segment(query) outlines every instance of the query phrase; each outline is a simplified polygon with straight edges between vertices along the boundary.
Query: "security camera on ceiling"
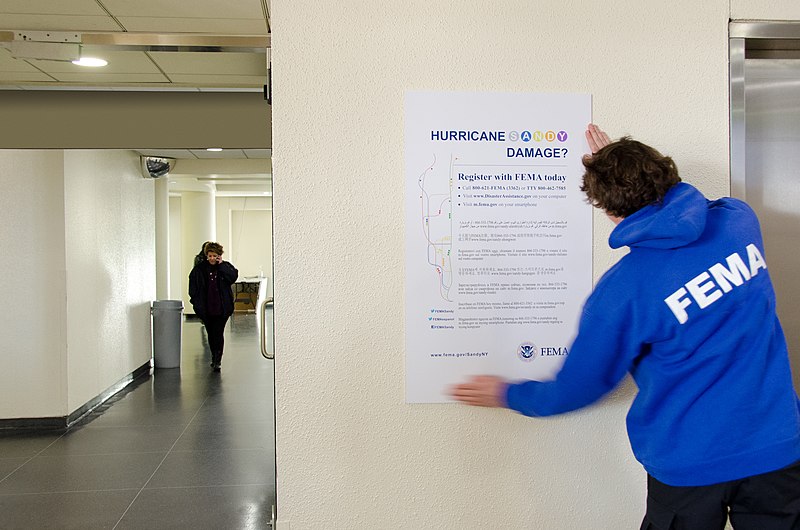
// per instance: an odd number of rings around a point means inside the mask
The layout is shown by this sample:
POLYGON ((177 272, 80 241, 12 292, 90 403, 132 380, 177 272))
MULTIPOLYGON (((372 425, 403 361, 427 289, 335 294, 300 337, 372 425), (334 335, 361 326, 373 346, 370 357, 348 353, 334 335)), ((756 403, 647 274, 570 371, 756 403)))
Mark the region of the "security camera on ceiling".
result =
POLYGON ((175 158, 146 156, 141 157, 142 176, 145 178, 159 178, 168 175, 171 170, 175 167, 176 162, 175 158))

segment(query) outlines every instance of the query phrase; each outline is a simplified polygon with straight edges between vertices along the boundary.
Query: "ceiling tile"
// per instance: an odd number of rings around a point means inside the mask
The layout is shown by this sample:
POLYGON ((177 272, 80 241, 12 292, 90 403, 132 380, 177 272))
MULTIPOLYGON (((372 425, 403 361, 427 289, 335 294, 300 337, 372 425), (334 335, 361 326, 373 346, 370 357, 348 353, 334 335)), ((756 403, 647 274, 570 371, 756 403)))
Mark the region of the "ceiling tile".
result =
POLYGON ((2 14, 2 25, 4 29, 15 30, 68 31, 122 31, 111 17, 105 16, 43 15, 29 14, 2 14))
POLYGON ((226 158, 237 159, 245 158, 244 153, 241 149, 226 149, 222 151, 208 151, 204 149, 192 149, 191 151, 194 156, 199 159, 222 159, 226 158))
POLYGON ((219 19, 228 18, 256 19, 264 17, 261 0, 229 0, 223 1, 211 0, 173 1, 166 2, 162 0, 101 0, 104 6, 117 17, 163 17, 219 19))
MULTIPOLYGON (((266 179, 260 182, 249 182, 244 184, 238 183, 234 184, 230 184, 222 182, 216 182, 215 184, 217 195, 222 196, 231 195, 235 196, 240 195, 250 195, 259 194, 264 196, 271 192, 271 185, 270 181, 266 179)), ((249 212, 254 210, 245 210, 249 212)))
POLYGON ((126 92, 124 91, 147 92, 199 92, 198 87, 177 86, 166 83, 159 83, 151 86, 145 85, 139 85, 133 84, 125 86, 107 87, 106 90, 113 91, 119 91, 126 92))
MULTIPOLYGON (((66 1, 44 0, 4 0, 0 6, 0 13, 6 14, 10 13, 21 14, 49 14, 92 15, 106 15, 105 11, 101 8, 95 0, 72 0, 66 1)), ((32 29, 27 27, 22 29, 32 29)))
POLYGON ((8 72, 4 71, 0 67, 0 81, 5 82, 17 82, 21 83, 26 82, 52 82, 53 78, 41 72, 8 72))
MULTIPOLYGON (((59 88, 59 82, 69 89, 75 88, 116 90, 125 88, 148 89, 156 87, 166 90, 177 88, 200 90, 261 90, 266 80, 266 61, 263 53, 110 52, 93 50, 86 45, 84 55, 100 57, 110 62, 105 68, 88 70, 65 62, 14 59, 5 48, 0 47, 0 85, 20 85, 24 89, 59 88)), ((0 0, 0 29, 67 32, 99 32, 192 33, 210 35, 244 35, 265 36, 269 34, 263 0, 195 0, 188 2, 157 0, 0 0)))
POLYGON ((29 61, 41 70, 48 73, 60 73, 64 72, 71 73, 109 74, 128 73, 145 73, 160 74, 159 70, 144 52, 100 52, 85 53, 82 55, 108 60, 108 66, 97 68, 89 68, 75 65, 69 62, 34 60, 29 61))
POLYGON ((185 149, 177 150, 173 150, 165 149, 163 150, 137 150, 141 155, 150 156, 161 157, 165 157, 179 159, 193 159, 195 158, 191 151, 185 149))
POLYGON ((97 86, 88 86, 90 87, 82 86, 76 87, 75 85, 67 84, 60 84, 54 83, 44 85, 40 84, 30 85, 21 85, 22 90, 41 90, 43 89, 49 91, 73 91, 77 90, 86 91, 96 91, 101 92, 109 91, 109 87, 97 86))
POLYGON ((231 52, 214 53, 206 52, 149 52, 150 56, 154 59, 162 70, 169 75, 174 74, 215 75, 229 75, 266 76, 266 56, 263 54, 231 52))
POLYGON ((245 156, 250 159, 260 159, 271 158, 272 154, 272 149, 244 149, 245 156))
POLYGON ((267 35, 267 30, 266 22, 263 18, 259 19, 207 18, 187 18, 177 17, 173 18, 137 17, 117 17, 127 31, 134 32, 161 33, 201 33, 219 35, 267 35))
POLYGON ((131 74, 111 74, 89 73, 68 73, 56 73, 50 74, 61 82, 80 83, 164 83, 168 81, 162 74, 143 74, 139 73, 131 74))
POLYGON ((12 58, 10 51, 4 48, 0 48, 0 72, 40 72, 36 68, 26 61, 19 59, 12 58))
POLYGON ((227 87, 198 87, 197 90, 201 92, 224 92, 247 93, 263 93, 263 88, 262 84, 257 86, 249 86, 227 87))
POLYGON ((266 77, 256 76, 226 75, 224 76, 204 75, 171 74, 169 76, 173 83, 177 83, 196 86, 197 85, 235 86, 251 86, 256 87, 261 86, 265 83, 266 77))

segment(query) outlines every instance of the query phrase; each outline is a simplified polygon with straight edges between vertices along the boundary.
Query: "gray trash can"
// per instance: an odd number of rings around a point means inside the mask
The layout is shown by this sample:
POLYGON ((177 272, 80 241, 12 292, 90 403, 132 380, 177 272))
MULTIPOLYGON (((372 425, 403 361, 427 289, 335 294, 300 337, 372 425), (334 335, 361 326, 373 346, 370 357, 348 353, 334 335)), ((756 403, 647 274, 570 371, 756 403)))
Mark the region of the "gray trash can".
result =
POLYGON ((181 356, 182 325, 183 315, 183 302, 179 300, 158 300, 152 302, 151 310, 152 320, 152 339, 154 364, 155 368, 176 368, 180 366, 181 356))

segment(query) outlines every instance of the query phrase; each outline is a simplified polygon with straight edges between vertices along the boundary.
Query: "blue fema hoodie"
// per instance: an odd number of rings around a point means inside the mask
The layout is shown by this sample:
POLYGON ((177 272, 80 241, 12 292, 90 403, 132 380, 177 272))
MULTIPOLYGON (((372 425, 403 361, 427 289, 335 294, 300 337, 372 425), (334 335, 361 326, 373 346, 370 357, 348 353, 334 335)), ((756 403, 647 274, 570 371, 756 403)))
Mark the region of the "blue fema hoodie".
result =
POLYGON ((506 397, 508 407, 528 416, 548 416, 587 406, 614 388, 629 371, 639 390, 626 419, 632 451, 650 475, 672 486, 698 486, 728 481, 780 469, 800 459, 800 404, 793 388, 786 343, 775 309, 775 296, 768 272, 758 220, 746 203, 729 197, 710 202, 693 186, 681 182, 672 188, 661 203, 644 207, 619 223, 610 236, 610 247, 628 246, 631 250, 603 276, 584 306, 577 336, 557 379, 547 382, 526 381, 508 386, 506 397))

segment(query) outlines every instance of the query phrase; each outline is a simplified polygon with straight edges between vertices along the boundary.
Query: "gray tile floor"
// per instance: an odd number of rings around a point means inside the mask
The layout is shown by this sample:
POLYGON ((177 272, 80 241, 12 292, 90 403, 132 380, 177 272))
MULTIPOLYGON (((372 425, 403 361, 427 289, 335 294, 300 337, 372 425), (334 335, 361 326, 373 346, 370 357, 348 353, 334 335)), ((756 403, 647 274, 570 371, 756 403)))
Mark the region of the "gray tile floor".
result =
POLYGON ((182 368, 155 370, 106 402, 87 418, 65 432, 13 433, 0 435, 0 529, 268 529, 275 497, 273 365, 260 355, 254 314, 236 314, 228 323, 222 373, 214 373, 209 369, 210 354, 201 324, 195 321, 184 322, 182 368))

